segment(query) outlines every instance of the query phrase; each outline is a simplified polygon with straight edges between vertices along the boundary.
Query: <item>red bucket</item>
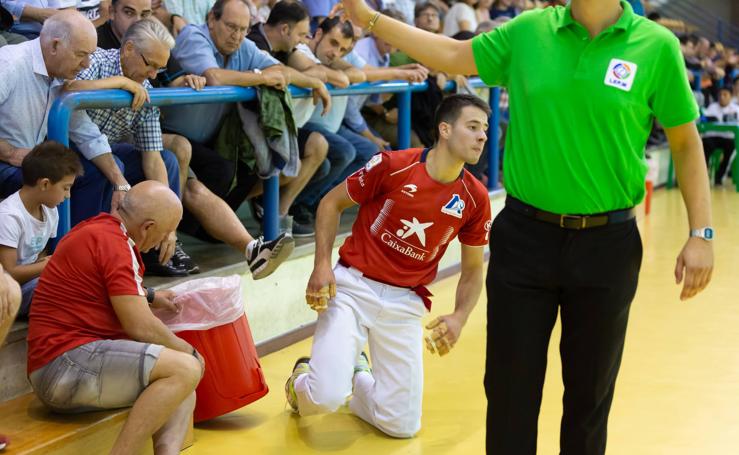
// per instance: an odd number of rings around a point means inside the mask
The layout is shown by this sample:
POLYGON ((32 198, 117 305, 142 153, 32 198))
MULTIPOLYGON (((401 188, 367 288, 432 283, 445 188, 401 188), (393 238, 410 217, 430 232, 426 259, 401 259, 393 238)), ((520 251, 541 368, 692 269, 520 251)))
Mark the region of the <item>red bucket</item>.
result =
POLYGON ((259 399, 269 393, 246 317, 243 315, 232 323, 201 331, 183 331, 176 334, 194 347, 206 360, 206 371, 196 390, 197 399, 194 414, 194 421, 199 422, 223 415, 240 408, 259 399))

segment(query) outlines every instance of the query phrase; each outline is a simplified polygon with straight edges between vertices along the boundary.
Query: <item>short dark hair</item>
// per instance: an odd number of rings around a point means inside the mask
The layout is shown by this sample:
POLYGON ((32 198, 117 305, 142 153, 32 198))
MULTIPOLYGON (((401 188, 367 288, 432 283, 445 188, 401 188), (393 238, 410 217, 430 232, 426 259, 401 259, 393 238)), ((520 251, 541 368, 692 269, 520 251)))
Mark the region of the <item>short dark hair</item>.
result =
POLYGON ((476 107, 484 112, 488 116, 492 113, 488 104, 477 96, 466 94, 455 94, 447 97, 440 103, 435 112, 435 124, 437 128, 436 132, 438 135, 438 126, 442 123, 454 123, 458 118, 463 108, 470 106, 476 107))
POLYGON ((276 3, 272 9, 266 22, 267 25, 274 26, 285 23, 291 26, 297 23, 305 20, 309 18, 308 12, 305 6, 300 2, 289 0, 283 0, 276 3))
POLYGON ((429 9, 433 9, 438 15, 441 15, 441 11, 439 7, 433 3, 427 1, 423 3, 417 4, 414 10, 414 18, 418 18, 422 13, 429 9))
POLYGON ((250 6, 247 0, 216 0, 212 7, 210 11, 213 15, 216 20, 220 20, 223 14, 226 4, 232 1, 239 1, 244 4, 249 8, 250 6))
POLYGON ((338 26, 340 29, 342 36, 346 38, 351 38, 354 42, 354 30, 351 22, 347 20, 348 21, 342 21, 341 17, 336 16, 334 17, 328 17, 321 22, 319 27, 322 31, 324 35, 328 34, 331 30, 338 26))
POLYGON ((379 12, 383 15, 399 21, 405 23, 406 19, 403 13, 396 9, 392 8, 387 8, 382 10, 379 12))
POLYGON ((53 141, 45 141, 33 148, 26 156, 23 160, 21 166, 22 170, 23 184, 27 186, 35 186, 40 179, 47 178, 54 184, 60 181, 67 176, 74 175, 75 177, 83 175, 83 168, 77 153, 66 147, 60 143, 53 141))

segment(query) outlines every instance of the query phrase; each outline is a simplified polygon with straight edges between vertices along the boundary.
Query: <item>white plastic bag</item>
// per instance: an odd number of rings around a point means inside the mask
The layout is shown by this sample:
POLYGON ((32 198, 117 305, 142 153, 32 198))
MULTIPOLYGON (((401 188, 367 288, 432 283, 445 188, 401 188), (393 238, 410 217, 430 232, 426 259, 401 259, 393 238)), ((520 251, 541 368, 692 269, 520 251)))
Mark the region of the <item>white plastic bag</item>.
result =
POLYGON ((232 323, 244 314, 244 308, 241 296, 241 278, 238 274, 225 277, 209 277, 187 281, 170 289, 176 293, 175 303, 181 306, 182 310, 178 313, 160 309, 153 312, 161 320, 174 332, 193 330, 206 330, 223 325, 232 323))

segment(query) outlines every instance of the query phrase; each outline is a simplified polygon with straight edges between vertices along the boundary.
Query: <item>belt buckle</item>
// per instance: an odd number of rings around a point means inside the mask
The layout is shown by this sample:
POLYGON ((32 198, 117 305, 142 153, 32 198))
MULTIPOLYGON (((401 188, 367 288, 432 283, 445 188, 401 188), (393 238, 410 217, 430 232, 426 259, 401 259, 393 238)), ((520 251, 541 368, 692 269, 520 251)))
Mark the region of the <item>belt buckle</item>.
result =
POLYGON ((586 222, 587 216, 567 215, 561 215, 559 224, 561 228, 569 228, 565 226, 565 220, 580 220, 580 225, 572 228, 578 230, 586 228, 586 222))

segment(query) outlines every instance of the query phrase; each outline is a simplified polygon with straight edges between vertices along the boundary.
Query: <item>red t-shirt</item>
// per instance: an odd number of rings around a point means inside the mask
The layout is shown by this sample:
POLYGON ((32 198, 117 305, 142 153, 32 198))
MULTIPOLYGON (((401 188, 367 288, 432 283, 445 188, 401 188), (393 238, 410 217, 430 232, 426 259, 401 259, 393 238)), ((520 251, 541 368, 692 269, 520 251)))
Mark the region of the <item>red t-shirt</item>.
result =
POLYGON ((406 151, 383 152, 374 156, 364 167, 346 179, 346 188, 351 199, 360 205, 358 217, 353 225, 352 232, 339 251, 340 258, 345 263, 356 268, 372 279, 402 287, 414 287, 430 283, 435 278, 439 262, 451 240, 458 236, 461 243, 471 246, 487 245, 491 223, 491 212, 488 191, 472 174, 464 170, 458 179, 448 184, 437 182, 430 177, 426 169, 427 149, 411 149, 406 151))
POLYGON ((28 340, 28 373, 35 371, 65 352, 87 343, 105 339, 125 339, 129 338, 123 330, 110 301, 110 296, 145 295, 142 285, 144 267, 138 251, 119 219, 104 213, 79 224, 62 239, 41 276, 33 297, 29 319, 28 340))

